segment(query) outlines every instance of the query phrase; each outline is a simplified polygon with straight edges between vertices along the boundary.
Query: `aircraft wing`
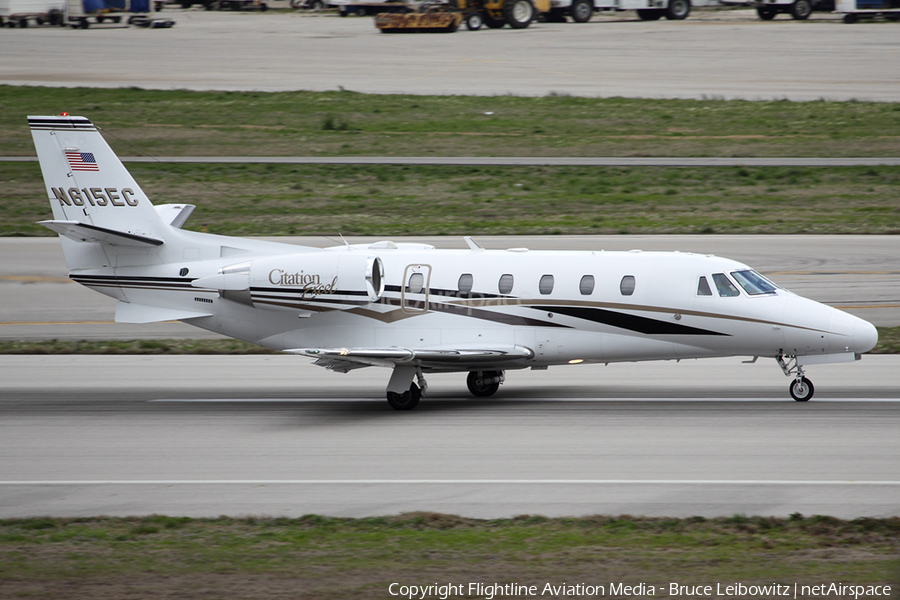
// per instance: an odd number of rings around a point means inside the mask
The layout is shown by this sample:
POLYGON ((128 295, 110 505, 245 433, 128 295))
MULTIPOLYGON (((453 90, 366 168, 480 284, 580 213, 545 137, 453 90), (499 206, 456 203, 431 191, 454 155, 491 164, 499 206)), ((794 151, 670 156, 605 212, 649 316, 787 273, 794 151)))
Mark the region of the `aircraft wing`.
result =
POLYGON ((369 366, 379 366, 392 367, 398 365, 409 365, 438 370, 449 370, 460 371, 501 365, 518 360, 527 360, 533 357, 534 353, 531 349, 521 346, 498 346, 492 348, 476 347, 407 349, 397 347, 385 348, 305 348, 284 350, 285 352, 302 355, 317 359, 314 364, 339 372, 346 372, 353 369, 369 366))

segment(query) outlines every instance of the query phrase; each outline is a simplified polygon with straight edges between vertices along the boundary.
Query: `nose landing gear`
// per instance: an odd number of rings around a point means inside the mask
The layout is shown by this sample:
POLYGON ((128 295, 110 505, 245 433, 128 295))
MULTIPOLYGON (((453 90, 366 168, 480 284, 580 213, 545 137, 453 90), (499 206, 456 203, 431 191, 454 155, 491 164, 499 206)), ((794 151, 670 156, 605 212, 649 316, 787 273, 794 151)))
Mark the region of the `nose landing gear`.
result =
POLYGON ((802 375, 793 381, 790 386, 790 393, 794 400, 800 402, 806 402, 814 395, 814 387, 811 381, 802 375))
POLYGON ((790 394, 795 401, 802 402, 810 401, 814 394, 814 387, 811 381, 806 377, 802 367, 799 364, 795 356, 790 356, 778 355, 776 360, 786 376, 794 375, 795 377, 789 388, 790 394))

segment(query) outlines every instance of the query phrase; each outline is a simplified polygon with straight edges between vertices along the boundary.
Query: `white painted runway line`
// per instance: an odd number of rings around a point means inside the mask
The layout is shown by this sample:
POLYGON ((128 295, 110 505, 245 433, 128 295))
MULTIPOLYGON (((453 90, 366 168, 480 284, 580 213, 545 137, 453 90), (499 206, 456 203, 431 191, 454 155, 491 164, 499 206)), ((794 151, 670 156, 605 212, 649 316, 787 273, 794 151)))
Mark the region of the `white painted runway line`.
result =
MULTIPOLYGON (((707 397, 641 397, 555 398, 551 397, 541 398, 529 397, 525 398, 505 397, 486 399, 442 397, 423 397, 423 402, 451 402, 518 403, 516 404, 554 402, 558 403, 623 402, 635 403, 644 402, 670 402, 741 403, 754 402, 777 403, 792 403, 791 399, 784 397, 719 398, 707 397)), ((322 403, 355 403, 362 402, 385 403, 382 397, 320 397, 313 398, 171 398, 148 400, 147 403, 192 403, 207 404, 224 403, 292 403, 299 404, 322 403)), ((900 398, 873 397, 869 398, 823 398, 815 397, 811 403, 860 403, 869 402, 892 403, 900 402, 900 398)))
POLYGON ((159 485, 173 486, 178 485, 664 485, 718 486, 725 485, 756 486, 764 485, 769 486, 900 486, 900 480, 698 480, 651 479, 263 479, 259 480, 33 480, 22 480, 0 481, 0 486, 64 486, 83 485, 87 486, 108 485, 126 485, 130 486, 159 485))

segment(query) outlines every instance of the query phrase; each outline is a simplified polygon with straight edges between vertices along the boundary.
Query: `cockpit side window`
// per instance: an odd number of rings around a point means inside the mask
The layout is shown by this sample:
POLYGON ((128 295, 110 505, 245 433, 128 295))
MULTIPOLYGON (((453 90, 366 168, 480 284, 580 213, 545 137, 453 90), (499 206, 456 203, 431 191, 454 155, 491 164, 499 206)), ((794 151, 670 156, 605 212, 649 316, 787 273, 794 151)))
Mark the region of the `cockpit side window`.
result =
POLYGON ((727 276, 723 273, 717 273, 712 275, 715 284, 718 292, 721 297, 732 297, 741 295, 739 291, 727 276))
POLYGON ((699 296, 712 296, 712 293, 706 277, 702 275, 699 279, 697 294, 699 296))
POLYGON ((750 295, 776 294, 777 286, 773 283, 758 273, 752 270, 744 270, 742 271, 736 271, 731 273, 732 276, 743 289, 750 295))

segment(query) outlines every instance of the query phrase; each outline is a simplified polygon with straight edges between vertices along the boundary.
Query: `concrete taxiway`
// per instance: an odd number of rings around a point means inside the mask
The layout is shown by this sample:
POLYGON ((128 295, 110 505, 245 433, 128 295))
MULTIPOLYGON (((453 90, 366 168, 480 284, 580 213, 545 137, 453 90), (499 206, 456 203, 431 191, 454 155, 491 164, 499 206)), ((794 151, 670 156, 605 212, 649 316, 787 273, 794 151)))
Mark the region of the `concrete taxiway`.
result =
POLYGON ((162 15, 178 22, 172 29, 96 28, 77 30, 50 27, 7 30, 0 39, 0 81, 8 84, 210 90, 348 90, 375 93, 543 96, 552 93, 600 97, 692 98, 896 101, 900 78, 896 26, 880 24, 843 25, 835 15, 816 15, 808 21, 760 21, 753 10, 713 11, 695 10, 686 21, 640 22, 633 11, 595 17, 589 24, 537 23, 524 30, 464 31, 448 35, 383 35, 374 28, 372 19, 289 13, 220 12, 166 9, 162 15))
POLYGON ((298 516, 309 513, 348 516, 379 515, 421 510, 474 516, 625 514, 680 516, 826 514, 843 517, 900 515, 900 480, 896 467, 900 452, 900 387, 897 383, 898 356, 867 356, 857 363, 809 368, 818 393, 810 403, 794 403, 787 394, 788 381, 771 359, 743 365, 741 359, 554 367, 547 371, 512 371, 500 392, 489 401, 469 398, 461 373, 429 376, 429 393, 414 412, 395 412, 381 398, 388 371, 370 368, 340 376, 290 356, 111 357, 107 356, 7 356, 0 359, 0 453, 0 518, 50 514, 61 516, 163 514, 198 516, 249 515, 298 516))

